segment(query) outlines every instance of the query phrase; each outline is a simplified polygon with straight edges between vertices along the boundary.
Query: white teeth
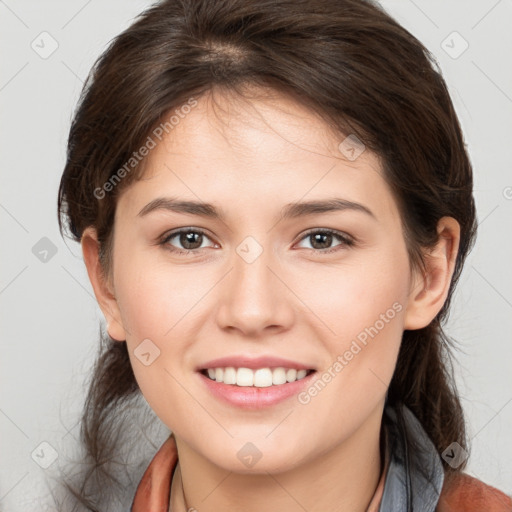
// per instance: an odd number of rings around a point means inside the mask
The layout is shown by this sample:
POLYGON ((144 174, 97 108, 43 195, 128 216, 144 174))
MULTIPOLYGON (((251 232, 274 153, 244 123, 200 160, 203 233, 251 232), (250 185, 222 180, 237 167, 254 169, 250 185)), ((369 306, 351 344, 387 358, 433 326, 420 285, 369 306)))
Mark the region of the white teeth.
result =
POLYGON ((307 373, 307 370, 298 370, 297 373, 297 380, 299 380, 305 377, 307 373))
POLYGON ((296 380, 297 374, 297 370, 293 369, 288 369, 286 373, 286 378, 287 382, 292 382, 296 380))
POLYGON ((286 371, 285 369, 280 367, 273 370, 272 375, 272 384, 275 385, 279 385, 283 384, 287 382, 286 375, 286 371))
POLYGON ((224 371, 223 382, 227 384, 236 384, 237 380, 237 372, 235 368, 233 367, 226 367, 224 371))
POLYGON ((253 386, 254 382, 254 373, 251 369, 245 368, 238 368, 236 378, 236 384, 239 386, 253 386))
POLYGON ((228 367, 224 368, 208 368, 207 373, 210 379, 227 384, 245 387, 268 387, 274 385, 280 385, 302 379, 308 374, 307 370, 286 369, 282 367, 272 369, 268 368, 262 368, 254 370, 242 367, 241 368, 228 367))

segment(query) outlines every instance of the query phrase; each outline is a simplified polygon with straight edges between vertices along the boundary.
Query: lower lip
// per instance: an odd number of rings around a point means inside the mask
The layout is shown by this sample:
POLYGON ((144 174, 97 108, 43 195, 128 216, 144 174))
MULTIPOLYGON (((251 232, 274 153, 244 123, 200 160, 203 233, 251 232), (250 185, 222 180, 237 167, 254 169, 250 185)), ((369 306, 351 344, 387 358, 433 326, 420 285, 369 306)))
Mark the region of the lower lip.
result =
POLYGON ((266 387, 255 387, 231 385, 218 382, 213 380, 199 372, 200 377, 213 395, 226 402, 231 405, 246 409, 262 409, 279 403, 299 393, 301 389, 310 384, 312 379, 317 372, 314 371, 305 377, 299 380, 293 382, 280 385, 274 385, 266 387))

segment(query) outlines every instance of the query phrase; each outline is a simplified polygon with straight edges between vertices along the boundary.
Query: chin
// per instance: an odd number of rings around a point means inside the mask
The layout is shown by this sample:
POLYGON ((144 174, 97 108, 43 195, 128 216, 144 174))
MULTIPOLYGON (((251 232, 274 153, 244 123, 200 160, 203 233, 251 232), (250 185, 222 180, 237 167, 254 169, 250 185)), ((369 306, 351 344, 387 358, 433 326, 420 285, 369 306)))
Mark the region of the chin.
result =
POLYGON ((212 453, 210 444, 207 451, 203 453, 212 463, 230 472, 241 474, 253 474, 282 473, 293 469, 299 465, 304 458, 304 452, 297 450, 297 443, 291 441, 289 446, 283 446, 283 444, 265 439, 266 433, 260 437, 252 435, 253 442, 249 440, 251 436, 231 439, 224 444, 215 444, 216 450, 212 453))

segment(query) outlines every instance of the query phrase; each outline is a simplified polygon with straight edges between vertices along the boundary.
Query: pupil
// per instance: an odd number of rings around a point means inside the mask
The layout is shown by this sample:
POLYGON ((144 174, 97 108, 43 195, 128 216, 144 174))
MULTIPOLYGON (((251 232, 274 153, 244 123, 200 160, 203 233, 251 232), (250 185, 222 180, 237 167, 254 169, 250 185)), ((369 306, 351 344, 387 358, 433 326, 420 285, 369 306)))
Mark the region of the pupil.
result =
POLYGON ((194 242, 196 245, 198 240, 194 241, 195 236, 199 237, 203 236, 199 233, 189 232, 187 233, 182 233, 180 237, 180 242, 183 246, 185 248, 190 250, 196 248, 200 247, 201 243, 199 243, 198 247, 194 247, 194 242), (192 246, 189 245, 191 244, 192 246))
POLYGON ((318 233, 312 236, 315 242, 313 245, 314 248, 325 248, 329 247, 329 246, 332 241, 332 235, 327 233, 318 233), (318 241, 321 245, 323 244, 326 246, 319 247, 315 247, 315 243, 318 241))

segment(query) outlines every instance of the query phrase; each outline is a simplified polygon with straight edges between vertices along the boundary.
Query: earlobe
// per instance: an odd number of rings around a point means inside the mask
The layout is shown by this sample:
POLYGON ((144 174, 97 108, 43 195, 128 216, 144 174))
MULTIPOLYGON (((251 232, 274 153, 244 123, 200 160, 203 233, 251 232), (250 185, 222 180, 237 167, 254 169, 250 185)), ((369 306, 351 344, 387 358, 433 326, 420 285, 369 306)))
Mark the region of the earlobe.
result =
POLYGON ((449 290, 455 266, 460 240, 460 225, 453 217, 444 217, 439 220, 437 229, 438 233, 438 241, 435 247, 425 253, 426 272, 420 276, 418 271, 413 282, 404 319, 404 329, 412 330, 424 328, 434 319, 445 303, 449 290))
POLYGON ((84 231, 81 238, 81 244, 84 261, 86 266, 89 278, 99 305, 107 322, 107 329, 109 336, 115 340, 122 341, 126 341, 126 334, 123 326, 119 309, 116 298, 113 292, 112 285, 104 275, 99 259, 99 245, 95 228, 91 227, 87 227, 84 231))

